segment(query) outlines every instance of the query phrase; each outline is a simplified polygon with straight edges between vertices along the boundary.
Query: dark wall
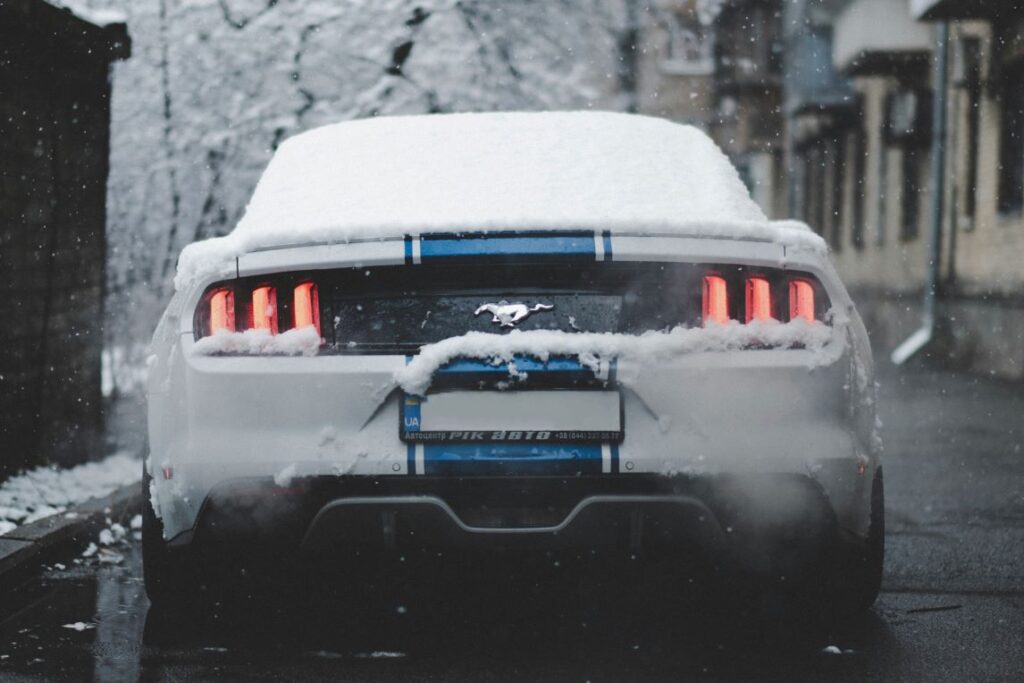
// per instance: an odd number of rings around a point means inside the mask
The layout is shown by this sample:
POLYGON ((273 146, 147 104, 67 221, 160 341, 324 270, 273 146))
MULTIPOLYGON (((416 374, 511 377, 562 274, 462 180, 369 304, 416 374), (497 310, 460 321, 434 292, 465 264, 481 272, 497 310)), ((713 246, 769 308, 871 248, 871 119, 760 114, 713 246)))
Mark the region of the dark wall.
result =
POLYGON ((109 33, 40 2, 0 3, 0 282, 0 474, 44 462, 71 464, 100 456, 102 432, 101 353, 106 250, 105 206, 109 151, 109 63, 116 54, 109 33))

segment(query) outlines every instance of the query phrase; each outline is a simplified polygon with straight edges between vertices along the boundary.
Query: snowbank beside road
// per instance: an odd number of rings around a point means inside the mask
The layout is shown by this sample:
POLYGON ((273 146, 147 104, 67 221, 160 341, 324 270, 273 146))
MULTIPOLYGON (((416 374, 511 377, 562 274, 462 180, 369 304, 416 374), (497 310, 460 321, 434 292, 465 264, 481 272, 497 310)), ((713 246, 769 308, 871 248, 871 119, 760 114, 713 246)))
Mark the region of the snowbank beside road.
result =
POLYGON ((141 476, 141 462, 126 453, 117 453, 97 462, 91 462, 68 469, 58 469, 50 467, 40 467, 10 478, 0 486, 0 536, 23 524, 66 511, 68 507, 96 497, 104 496, 119 487, 138 481, 141 476))
POLYGON ((825 251, 824 241, 800 222, 770 222, 752 199, 729 160, 708 136, 696 128, 650 117, 602 112, 544 112, 434 115, 364 119, 325 126, 293 137, 280 146, 259 182, 244 216, 230 235, 188 245, 181 254, 175 284, 178 290, 243 253, 278 247, 372 239, 399 239, 408 234, 518 230, 607 230, 617 234, 666 234, 770 241, 825 251))

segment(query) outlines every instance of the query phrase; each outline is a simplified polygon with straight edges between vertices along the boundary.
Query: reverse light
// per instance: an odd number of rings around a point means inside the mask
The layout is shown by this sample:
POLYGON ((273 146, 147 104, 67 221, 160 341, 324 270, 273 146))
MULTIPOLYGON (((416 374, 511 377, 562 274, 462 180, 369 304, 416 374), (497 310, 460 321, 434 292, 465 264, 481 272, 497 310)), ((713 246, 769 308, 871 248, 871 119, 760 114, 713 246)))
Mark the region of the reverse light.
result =
POLYGON ((315 283, 307 282, 296 286, 294 290, 293 310, 294 318, 294 328, 298 329, 304 327, 312 325, 320 332, 318 291, 315 283))
POLYGON ((794 279, 789 281, 789 316, 790 320, 795 320, 801 318, 809 322, 815 322, 815 309, 814 290, 812 284, 806 280, 794 279))
POLYGON ((235 323, 234 296, 232 291, 228 289, 220 289, 214 291, 210 297, 210 332, 213 334, 223 330, 231 332, 235 331, 235 323))
POLYGON ((745 322, 771 320, 772 314, 771 285, 765 277, 750 277, 746 279, 745 295, 745 322))
POLYGON ((702 314, 704 325, 709 322, 725 323, 729 320, 727 287, 725 279, 718 275, 708 275, 703 278, 702 291, 702 314))
POLYGON ((273 287, 267 286, 255 287, 252 293, 252 328, 257 329, 263 329, 268 331, 272 334, 277 334, 278 330, 276 291, 273 287))

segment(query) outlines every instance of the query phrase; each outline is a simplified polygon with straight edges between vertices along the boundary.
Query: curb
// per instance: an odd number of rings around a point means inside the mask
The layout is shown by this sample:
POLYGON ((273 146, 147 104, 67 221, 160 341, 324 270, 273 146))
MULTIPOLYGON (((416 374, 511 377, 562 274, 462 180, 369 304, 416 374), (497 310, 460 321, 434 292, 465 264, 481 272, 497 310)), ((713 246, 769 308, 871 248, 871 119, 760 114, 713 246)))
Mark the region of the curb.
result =
POLYGON ((8 576, 34 569, 48 559, 68 552, 77 546, 83 547, 94 540, 98 531, 106 526, 106 518, 124 522, 142 509, 141 481, 118 488, 104 497, 94 498, 72 507, 67 511, 20 526, 0 537, 0 581, 9 586, 8 576))

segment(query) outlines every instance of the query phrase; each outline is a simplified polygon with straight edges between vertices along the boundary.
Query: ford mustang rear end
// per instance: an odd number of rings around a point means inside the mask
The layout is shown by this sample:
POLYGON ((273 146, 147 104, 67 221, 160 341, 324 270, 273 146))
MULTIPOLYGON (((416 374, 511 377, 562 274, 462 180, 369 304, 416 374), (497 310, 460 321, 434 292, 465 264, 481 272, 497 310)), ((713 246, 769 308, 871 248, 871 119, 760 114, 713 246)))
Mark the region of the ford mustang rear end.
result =
MULTIPOLYGON (((596 553, 609 558, 692 548, 729 576, 769 585, 825 587, 824 599, 856 608, 870 604, 879 587, 882 539, 882 482, 874 415, 871 359, 863 327, 816 236, 797 224, 669 227, 644 224, 637 229, 609 214, 611 227, 543 224, 538 220, 493 221, 476 231, 457 215, 452 228, 409 229, 407 221, 374 235, 285 240, 230 245, 183 277, 153 340, 145 544, 146 584, 153 601, 167 603, 195 590, 193 570, 217 558, 264 554, 316 563, 340 556, 371 556, 381 564, 418 552, 495 548, 509 552, 596 553)), ((480 116, 492 138, 528 115, 480 116)), ((638 117, 562 114, 557 125, 594 116, 630 121, 638 117)))

